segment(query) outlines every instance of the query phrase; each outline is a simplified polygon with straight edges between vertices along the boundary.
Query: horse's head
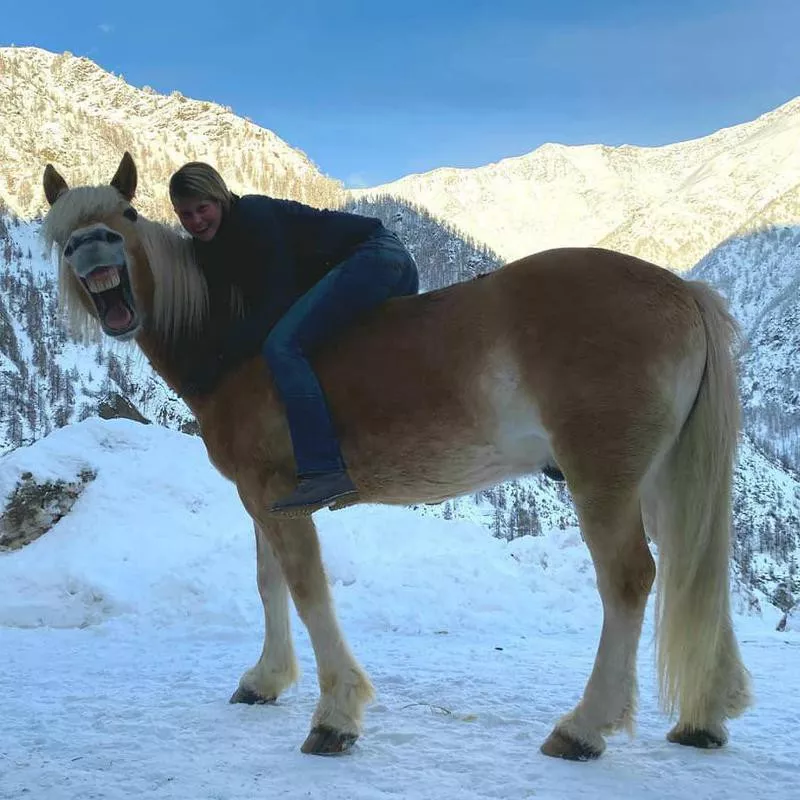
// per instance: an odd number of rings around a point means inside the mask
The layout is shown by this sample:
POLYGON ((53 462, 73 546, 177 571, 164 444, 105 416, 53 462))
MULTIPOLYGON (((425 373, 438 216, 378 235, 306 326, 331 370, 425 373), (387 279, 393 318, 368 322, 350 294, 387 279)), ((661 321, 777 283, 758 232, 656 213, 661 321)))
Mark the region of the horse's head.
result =
POLYGON ((134 285, 142 291, 152 278, 142 270, 135 271, 135 265, 143 260, 142 248, 136 230, 137 213, 131 204, 136 189, 137 171, 132 157, 126 151, 110 184, 106 186, 69 188, 63 177, 49 164, 44 168, 43 183, 46 197, 51 207, 44 222, 43 231, 48 243, 59 248, 62 292, 66 293, 65 304, 72 308, 74 321, 78 309, 97 318, 106 334, 118 339, 128 339, 136 334, 142 322, 142 316, 134 296, 134 285))

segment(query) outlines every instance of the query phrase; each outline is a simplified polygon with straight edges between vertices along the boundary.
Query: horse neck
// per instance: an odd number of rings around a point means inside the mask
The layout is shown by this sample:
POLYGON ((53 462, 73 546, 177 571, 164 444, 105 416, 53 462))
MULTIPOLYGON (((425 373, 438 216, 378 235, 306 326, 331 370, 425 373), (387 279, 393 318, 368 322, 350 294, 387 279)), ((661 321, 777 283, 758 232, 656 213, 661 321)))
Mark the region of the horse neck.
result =
POLYGON ((136 259, 137 279, 140 289, 137 293, 137 301, 143 313, 144 323, 135 340, 154 369, 174 391, 180 392, 180 378, 185 372, 187 359, 202 359, 203 346, 208 347, 204 321, 200 310, 207 304, 205 283, 193 259, 191 242, 160 223, 148 222, 142 238, 142 257, 136 259))
POLYGON ((180 360, 175 353, 171 352, 166 342, 153 331, 145 327, 137 334, 136 341, 137 345, 146 357, 154 371, 158 373, 171 389, 179 394, 181 387, 180 380, 180 360))

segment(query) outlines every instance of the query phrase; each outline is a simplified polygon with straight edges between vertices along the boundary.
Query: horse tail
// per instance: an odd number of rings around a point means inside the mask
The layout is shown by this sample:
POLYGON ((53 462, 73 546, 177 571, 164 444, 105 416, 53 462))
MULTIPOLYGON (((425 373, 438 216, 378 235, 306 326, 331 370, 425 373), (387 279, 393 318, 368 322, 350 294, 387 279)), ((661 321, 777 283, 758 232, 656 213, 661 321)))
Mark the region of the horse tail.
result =
POLYGON ((705 283, 690 281, 688 287, 699 308, 704 325, 707 348, 705 368, 693 408, 660 471, 656 527, 658 546, 658 577, 656 594, 657 660, 661 701, 669 713, 679 709, 681 727, 698 730, 718 728, 719 738, 724 741, 724 719, 740 715, 750 703, 749 682, 732 629, 729 580, 732 526, 732 484, 740 424, 740 413, 736 369, 731 350, 738 333, 738 325, 727 310, 724 299, 705 283))

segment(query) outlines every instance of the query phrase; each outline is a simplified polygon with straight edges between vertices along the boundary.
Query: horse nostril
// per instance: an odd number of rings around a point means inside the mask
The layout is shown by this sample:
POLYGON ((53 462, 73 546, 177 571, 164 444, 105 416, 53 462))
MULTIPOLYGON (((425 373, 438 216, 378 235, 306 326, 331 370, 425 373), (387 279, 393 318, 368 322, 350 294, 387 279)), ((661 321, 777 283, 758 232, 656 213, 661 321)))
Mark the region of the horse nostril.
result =
POLYGON ((68 244, 65 248, 63 252, 64 257, 69 258, 73 253, 74 252, 74 248, 72 244, 68 244))
POLYGON ((114 243, 122 240, 121 235, 116 232, 112 230, 107 230, 102 231, 102 238, 108 243, 114 243))

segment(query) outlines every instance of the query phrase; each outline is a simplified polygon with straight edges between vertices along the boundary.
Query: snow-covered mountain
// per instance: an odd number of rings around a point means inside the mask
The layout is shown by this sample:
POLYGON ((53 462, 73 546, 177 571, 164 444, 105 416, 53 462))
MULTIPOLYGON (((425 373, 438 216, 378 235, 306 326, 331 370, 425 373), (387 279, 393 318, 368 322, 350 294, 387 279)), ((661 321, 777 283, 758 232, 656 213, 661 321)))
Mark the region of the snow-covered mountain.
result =
POLYGON ((345 192, 340 183, 322 174, 306 155, 272 133, 211 102, 134 87, 85 58, 28 47, 0 48, 0 202, 25 219, 45 209, 40 182, 42 164, 50 161, 81 182, 107 179, 125 148, 133 153, 144 175, 139 200, 143 213, 162 219, 170 215, 165 188, 170 173, 186 160, 198 158, 213 162, 239 191, 262 191, 332 207, 346 201, 390 195, 426 212, 507 260, 552 246, 599 244, 645 257, 680 270, 688 269, 725 239, 766 226, 800 223, 800 96, 753 121, 720 130, 703 138, 657 147, 546 144, 529 153, 474 169, 442 168, 375 187, 345 192))
POLYGON ((189 99, 176 91, 167 96, 146 87, 137 89, 87 59, 29 47, 0 49, 0 198, 10 210, 26 220, 45 210, 46 203, 41 186, 42 166, 49 161, 76 183, 104 182, 113 174, 125 149, 133 154, 142 177, 137 203, 144 214, 162 220, 172 215, 166 188, 170 174, 186 161, 198 159, 214 163, 237 192, 259 191, 321 205, 337 203, 342 194, 341 184, 322 174, 306 155, 274 134, 214 103, 189 99))
POLYGON ((676 269, 688 269, 727 237, 769 224, 800 223, 800 96, 753 121, 722 130, 699 139, 658 147, 545 144, 528 154, 473 169, 442 168, 372 188, 352 190, 354 198, 388 193, 423 207, 510 259, 555 246, 598 244, 643 257, 676 269))
POLYGON ((742 327, 742 345, 740 355, 741 388, 747 428, 757 444, 796 472, 800 472, 800 225, 769 228, 757 233, 732 238, 710 253, 690 272, 691 276, 713 283, 729 298, 732 312, 742 327))

